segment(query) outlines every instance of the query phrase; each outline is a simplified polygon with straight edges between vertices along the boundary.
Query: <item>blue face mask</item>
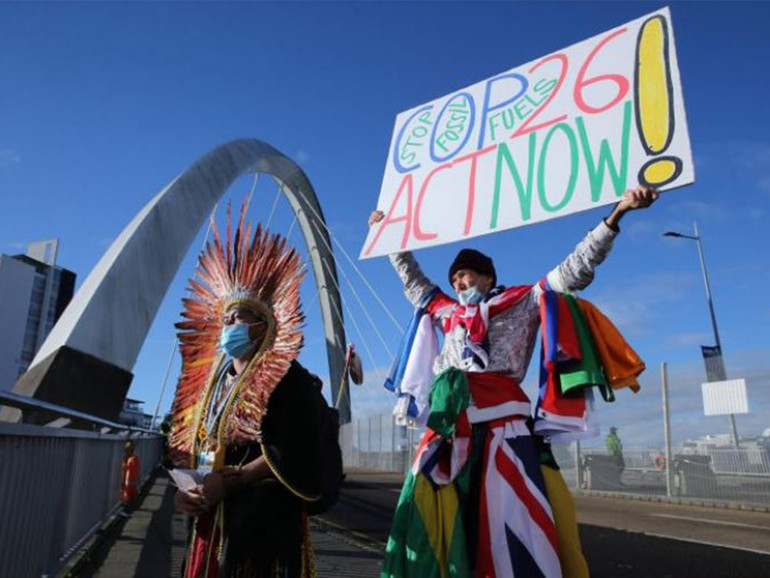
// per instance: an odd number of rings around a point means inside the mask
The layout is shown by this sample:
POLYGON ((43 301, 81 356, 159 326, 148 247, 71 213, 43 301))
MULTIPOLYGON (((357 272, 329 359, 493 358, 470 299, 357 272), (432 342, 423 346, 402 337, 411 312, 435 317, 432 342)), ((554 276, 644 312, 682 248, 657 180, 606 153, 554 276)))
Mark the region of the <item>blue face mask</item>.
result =
POLYGON ((484 294, 478 290, 476 286, 472 286, 458 293, 459 300, 462 305, 475 305, 481 302, 484 296, 484 294))
POLYGON ((248 353, 253 347, 254 343, 249 337, 249 329, 250 325, 246 324, 234 324, 223 328, 220 339, 220 345, 223 351, 229 356, 237 359, 242 357, 248 353))

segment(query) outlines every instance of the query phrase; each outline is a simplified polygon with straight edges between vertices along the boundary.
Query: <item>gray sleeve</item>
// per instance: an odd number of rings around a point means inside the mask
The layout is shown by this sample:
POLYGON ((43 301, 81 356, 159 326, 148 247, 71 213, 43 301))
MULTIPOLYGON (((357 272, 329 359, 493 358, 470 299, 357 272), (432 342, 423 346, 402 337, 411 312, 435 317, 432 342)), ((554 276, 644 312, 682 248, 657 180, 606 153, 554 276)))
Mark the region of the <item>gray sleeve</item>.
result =
POLYGON ((419 265, 411 252, 404 252, 389 255, 392 264, 403 283, 405 288, 405 293, 410 302, 416 307, 420 305, 425 297, 436 287, 424 274, 421 270, 419 265))
MULTIPOLYGON (((589 232, 583 240, 577 245, 572 253, 559 265, 547 274, 547 282, 553 290, 560 292, 576 291, 584 289, 593 281, 595 268, 604 261, 610 250, 614 239, 617 233, 611 229, 602 221, 599 225, 589 232)), ((535 298, 539 297, 541 290, 538 285, 533 292, 535 298)))

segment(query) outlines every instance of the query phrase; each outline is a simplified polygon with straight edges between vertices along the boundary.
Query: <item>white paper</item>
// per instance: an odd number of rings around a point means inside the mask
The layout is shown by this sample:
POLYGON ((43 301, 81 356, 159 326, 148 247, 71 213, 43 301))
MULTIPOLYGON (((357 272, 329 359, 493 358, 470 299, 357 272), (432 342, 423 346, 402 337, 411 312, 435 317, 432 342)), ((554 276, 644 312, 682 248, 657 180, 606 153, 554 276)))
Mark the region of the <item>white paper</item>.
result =
POLYGON ((205 475, 202 471, 195 469, 173 469, 171 470, 167 470, 173 481, 178 488, 184 492, 188 493, 197 486, 203 483, 203 479, 205 475))

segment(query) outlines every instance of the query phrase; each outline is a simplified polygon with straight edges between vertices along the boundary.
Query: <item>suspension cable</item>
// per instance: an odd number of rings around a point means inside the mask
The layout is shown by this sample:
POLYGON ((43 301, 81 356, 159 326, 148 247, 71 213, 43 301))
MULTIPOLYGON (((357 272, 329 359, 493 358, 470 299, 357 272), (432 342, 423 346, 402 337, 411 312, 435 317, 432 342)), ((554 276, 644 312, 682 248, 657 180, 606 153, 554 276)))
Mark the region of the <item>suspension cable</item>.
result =
MULTIPOLYGON (((372 367, 376 367, 376 362, 373 354, 355 318, 350 310, 350 307, 346 305, 344 301, 340 300, 355 328, 356 332, 359 336, 368 355, 372 364, 372 367)), ((336 287, 338 292, 341 296, 339 285, 331 274, 330 268, 325 259, 321 258, 322 263, 329 273, 329 275, 336 287)), ((340 313, 338 311, 338 319, 341 325, 345 326, 340 313)), ((331 304, 335 304, 334 300, 330 300, 331 304)), ((334 309, 336 310, 336 305, 334 309)))
MULTIPOLYGON (((372 319, 363 303, 355 290, 352 286, 347 275, 340 266, 339 269, 348 283, 377 335, 391 358, 393 354, 372 319)), ((342 294, 341 289, 326 260, 321 257, 319 253, 323 265, 326 269, 336 288, 340 297, 344 310, 348 312, 353 323, 360 337, 363 341, 363 335, 354 317, 350 308, 342 299, 342 294)), ((290 229, 287 235, 287 241, 296 223, 299 213, 303 212, 301 208, 297 208, 290 229)), ((331 248, 323 235, 319 235, 330 254, 332 253, 331 248)), ((374 367, 376 364, 367 343, 364 343, 365 347, 369 353, 374 367)), ((344 327, 344 323, 340 315, 339 321, 340 325, 344 327)), ((313 223, 314 228, 320 233, 318 227, 313 223)), ((314 250, 318 251, 317 246, 314 250)))
MULTIPOLYGON (((158 415, 160 406, 164 395, 171 369, 173 360, 175 356, 178 347, 179 341, 178 337, 175 338, 167 365, 164 378, 162 384, 160 393, 158 398, 150 427, 153 428, 158 415)), ((205 249, 211 229, 211 224, 218 207, 218 202, 212 210, 211 216, 208 220, 208 224, 202 245, 200 251, 201 252, 205 249)), ((185 292, 185 293, 189 293, 189 286, 185 292)))
POLYGON ((254 175, 254 179, 246 201, 246 213, 248 212, 254 193, 260 178, 261 173, 255 171, 254 175))
MULTIPOLYGON (((403 333, 403 329, 385 304, 368 281, 363 275, 344 248, 327 225, 299 189, 295 192, 302 198, 332 239, 342 251, 347 259, 394 324, 399 332, 403 333)), ((341 289, 326 260, 319 255, 322 265, 326 270, 335 286, 340 297, 343 309, 348 315, 366 351, 373 368, 373 373, 377 374, 377 363, 370 347, 352 311, 342 298, 341 289)), ((339 266, 340 270, 381 342, 391 358, 393 354, 375 324, 345 271, 339 266)), ((334 300, 330 300, 331 308, 343 329, 345 324, 334 300)), ((288 240, 296 224, 298 215, 303 210, 299 208, 294 213, 294 218, 286 238, 288 240)), ((332 250, 324 236, 320 235, 323 242, 330 254, 332 254, 332 250)), ((284 190, 285 185, 279 184, 273 211, 279 194, 284 190)), ((326 286, 318 289, 312 301, 313 303, 320 295, 320 290, 326 286)), ((339 402, 343 392, 339 391, 335 406, 339 402)), ((308 249, 310 253, 314 249, 318 252, 317 246, 308 249)), ((318 226, 314 225, 315 230, 320 233, 318 226)))
MULTIPOLYGON (((176 337, 173 346, 167 365, 161 389, 151 423, 151 427, 154 427, 162 400, 164 395, 173 362, 178 346, 178 337, 176 337)), ((252 183, 246 202, 246 211, 248 211, 250 205, 261 175, 260 171, 255 171, 252 183)), ((216 203, 209 218, 206 231, 200 252, 205 249, 211 229, 211 223, 216 213, 219 203, 216 203)), ((189 294, 189 286, 185 292, 189 294)))
POLYGON ((315 209, 307 200, 298 187, 296 193, 302 198, 318 220, 326 230, 332 240, 340 249, 348 261, 377 301, 384 310, 397 329, 403 334, 405 330, 399 323, 385 303, 381 299, 374 288, 369 282, 357 266, 344 247, 339 241, 325 222, 315 209))
POLYGON ((267 222, 264 228, 269 229, 271 222, 275 212, 276 208, 282 189, 283 188, 278 184, 274 199, 271 208, 267 222))
MULTIPOLYGON (((338 292, 344 311, 346 311, 366 351, 373 368, 376 368, 377 364, 373 354, 365 338, 361 329, 352 313, 352 310, 346 304, 342 298, 341 290, 335 278, 331 273, 330 267, 325 259, 319 255, 322 265, 327 271, 338 292)), ((332 310, 336 315, 340 325, 344 327, 344 322, 334 300, 329 300, 332 305, 332 310)), ((325 285, 317 289, 317 290, 307 309, 320 297, 320 293, 322 289, 328 289, 325 285)))
MULTIPOLYGON (((345 310, 347 311, 356 331, 358 334, 366 350, 372 364, 372 368, 377 366, 372 353, 368 346, 368 344, 364 338, 362 333, 350 311, 349 306, 345 310)), ((344 393, 345 376, 343 373, 343 378, 338 391, 336 400, 333 399, 333 391, 331 391, 332 385, 330 375, 330 391, 335 409, 337 409, 344 393)), ((330 299, 331 309, 336 315, 340 325, 344 327, 344 323, 340 312, 335 301, 330 299)), ((323 265, 328 269, 329 269, 325 259, 321 259, 323 265)), ((344 302, 342 302, 343 308, 347 307, 344 302)), ((347 372, 347 366, 343 371, 347 372)))
MULTIPOLYGON (((378 328, 361 299, 353 284, 342 267, 338 267, 338 268, 360 306, 363 312, 383 346, 389 357, 392 359, 394 355, 378 328)), ((320 234, 318 227, 314 221, 313 225, 320 234)), ((331 249, 324 239, 324 243, 327 244, 327 248, 331 249)))
POLYGON ((297 222, 297 215, 301 210, 302 209, 298 209, 298 210, 294 215, 294 217, 287 234, 286 236, 287 242, 287 244, 289 240, 295 226, 297 222))

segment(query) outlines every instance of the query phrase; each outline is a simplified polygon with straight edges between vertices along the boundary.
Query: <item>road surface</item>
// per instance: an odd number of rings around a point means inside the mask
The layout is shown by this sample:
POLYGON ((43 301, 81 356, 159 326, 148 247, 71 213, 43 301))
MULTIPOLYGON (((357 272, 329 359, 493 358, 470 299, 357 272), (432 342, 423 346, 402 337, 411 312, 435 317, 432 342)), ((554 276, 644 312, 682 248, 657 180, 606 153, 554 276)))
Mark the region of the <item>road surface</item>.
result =
MULTIPOLYGON (((578 496, 576 500, 582 543, 593 577, 698 577, 753 578, 770 577, 770 514, 763 513, 589 496, 578 496)), ((354 470, 349 472, 340 502, 323 517, 336 527, 343 528, 352 536, 382 549, 386 543, 391 516, 396 504, 403 476, 398 475, 354 470)))

